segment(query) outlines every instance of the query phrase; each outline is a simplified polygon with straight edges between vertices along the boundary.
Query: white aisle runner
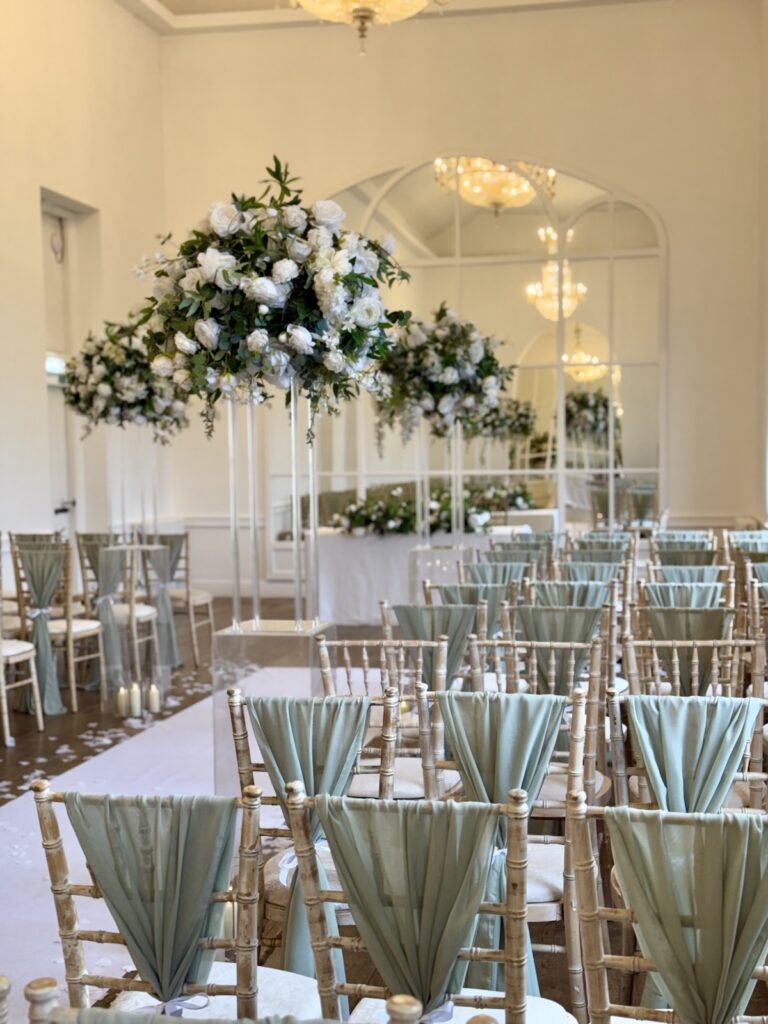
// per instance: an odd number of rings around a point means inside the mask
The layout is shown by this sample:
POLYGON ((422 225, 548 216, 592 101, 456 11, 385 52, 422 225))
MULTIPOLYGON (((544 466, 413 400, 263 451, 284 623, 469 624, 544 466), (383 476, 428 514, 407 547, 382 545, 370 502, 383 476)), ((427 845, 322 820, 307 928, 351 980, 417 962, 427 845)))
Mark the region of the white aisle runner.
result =
MULTIPOLYGON (((24 984, 36 977, 51 976, 63 983, 64 965, 32 792, 0 807, 0 973, 11 978, 10 1022, 26 1021, 26 1004, 23 997, 24 984)), ((213 698, 207 698, 70 770, 51 779, 55 791, 77 790, 81 792, 154 795, 211 794, 214 790, 213 698)), ((250 686, 247 691, 300 696, 307 694, 307 675, 296 669, 265 669, 258 674, 258 687, 250 686)), ((131 967, 127 952, 121 946, 86 944, 86 962, 92 973, 119 974, 131 967)), ((56 805, 73 882, 87 882, 86 866, 62 805, 56 805)), ((115 928, 102 900, 77 900, 80 927, 90 929, 115 928)), ((258 780, 265 794, 273 792, 265 776, 258 780)), ((267 825, 277 809, 267 808, 262 817, 267 825)), ((62 1004, 68 1005, 63 987, 62 1004)))

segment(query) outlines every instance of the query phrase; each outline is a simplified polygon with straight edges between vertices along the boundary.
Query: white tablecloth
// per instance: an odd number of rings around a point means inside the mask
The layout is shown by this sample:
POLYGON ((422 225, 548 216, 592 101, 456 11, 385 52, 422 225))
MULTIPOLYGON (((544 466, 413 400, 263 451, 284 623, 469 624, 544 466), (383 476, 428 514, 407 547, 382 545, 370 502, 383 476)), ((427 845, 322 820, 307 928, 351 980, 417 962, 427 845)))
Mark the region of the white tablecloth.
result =
MULTIPOLYGON (((393 535, 384 537, 367 534, 357 538, 332 529, 321 529, 318 534, 318 557, 320 584, 320 618, 344 625, 371 625, 380 623, 379 602, 384 598, 391 604, 421 600, 419 589, 424 575, 435 581, 455 582, 455 577, 426 571, 412 574, 410 554, 418 545, 415 535, 393 535)), ((557 529, 557 509, 538 509, 526 512, 512 513, 514 520, 509 525, 495 528, 494 535, 533 529, 538 533, 557 529)), ((490 544, 489 533, 464 534, 462 544, 477 550, 487 550, 490 544)), ((459 555, 446 549, 441 554, 446 570, 450 570, 459 555)), ((432 548, 451 544, 447 535, 441 540, 439 534, 432 537, 432 548)))

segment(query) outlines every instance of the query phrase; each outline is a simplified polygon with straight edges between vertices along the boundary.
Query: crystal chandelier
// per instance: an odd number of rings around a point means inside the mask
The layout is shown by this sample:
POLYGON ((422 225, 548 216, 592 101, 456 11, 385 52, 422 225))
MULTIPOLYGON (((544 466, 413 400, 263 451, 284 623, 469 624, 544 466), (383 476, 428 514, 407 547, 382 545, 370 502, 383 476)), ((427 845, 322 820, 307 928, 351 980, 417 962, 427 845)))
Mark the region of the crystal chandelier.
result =
MULTIPOLYGON (((419 13, 427 7, 431 0, 294 0, 307 12, 325 21, 356 25, 361 42, 361 52, 370 27, 374 24, 387 24, 405 20, 419 13)), ((449 0, 432 0, 439 6, 445 6, 449 0)))
POLYGON ((497 215, 504 209, 523 207, 532 202, 537 196, 536 184, 551 198, 555 195, 556 170, 518 162, 511 167, 482 157, 460 157, 455 158, 437 158, 434 162, 435 177, 439 185, 447 191, 457 191, 461 198, 472 205, 490 209, 497 215))
MULTIPOLYGON (((549 259, 542 268, 541 281, 527 286, 526 293, 529 302, 535 305, 539 313, 548 320, 555 321, 559 320, 559 265, 557 259, 549 259)), ((562 313, 564 318, 570 317, 587 294, 587 287, 580 283, 573 283, 570 265, 567 260, 563 260, 562 269, 563 276, 562 287, 562 313)), ((554 256, 557 252, 558 234, 552 227, 538 229, 538 238, 547 245, 549 256, 554 256)), ((567 232, 565 240, 566 247, 572 241, 573 233, 572 229, 567 232)))
POLYGON ((582 332, 581 325, 577 324, 574 331, 575 339, 574 351, 570 354, 564 353, 562 359, 566 373, 579 384, 591 384, 605 377, 608 371, 607 366, 595 355, 591 354, 582 347, 581 336, 582 332))

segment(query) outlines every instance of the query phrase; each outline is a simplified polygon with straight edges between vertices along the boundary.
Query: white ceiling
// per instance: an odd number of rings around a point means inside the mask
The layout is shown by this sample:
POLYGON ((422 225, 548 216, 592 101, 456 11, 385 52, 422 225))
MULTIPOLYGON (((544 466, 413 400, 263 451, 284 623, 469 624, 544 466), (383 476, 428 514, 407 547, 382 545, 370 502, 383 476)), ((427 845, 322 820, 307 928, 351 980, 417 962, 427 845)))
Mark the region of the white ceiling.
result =
MULTIPOLYGON (((317 20, 296 6, 293 0, 116 0, 158 32, 166 34, 305 25, 309 23, 318 24, 317 20)), ((443 10, 431 5, 418 17, 459 16, 541 9, 561 9, 573 6, 605 6, 627 3, 656 2, 654 0, 450 0, 448 7, 443 10)))

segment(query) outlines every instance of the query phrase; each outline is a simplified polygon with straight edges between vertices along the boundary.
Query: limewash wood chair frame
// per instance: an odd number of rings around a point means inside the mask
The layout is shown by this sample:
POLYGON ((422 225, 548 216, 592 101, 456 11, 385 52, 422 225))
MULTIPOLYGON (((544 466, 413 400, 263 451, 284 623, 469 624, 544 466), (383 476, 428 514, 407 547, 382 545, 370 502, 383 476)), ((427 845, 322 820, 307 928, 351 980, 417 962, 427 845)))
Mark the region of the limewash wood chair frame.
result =
MULTIPOLYGON (((28 686, 31 688, 37 728, 40 733, 45 730, 41 696, 38 683, 35 660, 35 650, 33 644, 24 640, 5 638, 3 631, 3 613, 0 605, 0 724, 2 728, 2 738, 5 746, 13 746, 15 742, 11 733, 8 692, 28 686), (25 666, 28 674, 20 677, 16 676, 15 672, 25 666), (7 670, 12 668, 14 675, 13 681, 8 681, 7 670)), ((0 590, 2 587, 2 559, 0 559, 0 590)), ((0 549, 2 546, 2 534, 0 534, 0 549)))
MULTIPOLYGON (((661 1024, 678 1024, 680 1018, 672 1009, 654 1009, 611 1000, 608 971, 630 975, 629 984, 622 978, 619 983, 619 1000, 631 991, 631 977, 638 973, 647 974, 657 969, 655 962, 638 952, 633 930, 638 918, 631 907, 608 907, 601 898, 596 884, 599 872, 590 838, 590 823, 605 819, 605 808, 589 806, 585 792, 573 792, 568 796, 568 813, 574 852, 577 905, 582 943, 583 962, 586 979, 590 1021, 594 1024, 610 1024, 623 1019, 661 1024), (618 923, 632 939, 632 953, 610 954, 605 925, 610 922, 618 923)), ((732 1024, 765 1024, 764 1016, 741 1016, 733 1020, 732 1024)), ((687 824, 698 816, 689 814, 667 814, 668 821, 687 824)), ((752 978, 768 982, 768 968, 764 964, 753 972, 752 978)))
MULTIPOLYGON (((506 937, 504 951, 482 951, 467 947, 460 950, 459 959, 471 961, 484 960, 503 964, 505 979, 505 993, 453 997, 453 1005, 504 1010, 506 1024, 525 1024, 526 1016, 525 974, 527 958, 527 917, 526 888, 528 808, 524 791, 511 791, 507 805, 494 805, 507 820, 507 898, 504 904, 482 903, 477 912, 503 917, 506 937)), ((334 950, 353 952, 367 952, 361 938, 330 935, 324 904, 348 904, 348 896, 341 890, 322 889, 316 849, 311 840, 310 811, 314 806, 314 800, 307 797, 300 783, 288 785, 288 807, 309 925, 323 1016, 331 1020, 340 1020, 339 996, 348 996, 386 1000, 392 995, 384 986, 339 983, 332 954, 334 950)))
MULTIPOLYGON (((66 981, 71 1006, 84 1008, 90 1005, 88 986, 113 991, 154 993, 150 984, 138 978, 112 977, 87 972, 83 943, 87 942, 126 945, 121 933, 101 930, 93 931, 80 928, 75 897, 99 899, 101 894, 93 879, 88 885, 71 883, 68 863, 54 805, 64 802, 64 794, 52 792, 48 780, 37 780, 32 786, 51 885, 64 959, 66 981)), ((211 984, 184 985, 183 995, 224 995, 236 997, 238 1016, 256 1017, 257 1005, 258 901, 258 853, 261 792, 255 787, 248 787, 239 802, 242 811, 238 871, 233 887, 229 891, 214 893, 212 903, 232 903, 237 909, 236 938, 207 937, 200 940, 199 949, 234 951, 236 963, 236 985, 211 984)))
POLYGON ((728 696, 741 696, 745 695, 746 671, 748 667, 751 680, 765 681, 766 663, 764 645, 754 639, 733 638, 729 637, 717 640, 666 640, 638 639, 628 636, 623 639, 624 669, 629 686, 629 694, 665 694, 681 695, 680 653, 691 654, 691 695, 705 695, 700 685, 700 651, 711 655, 709 692, 728 696), (670 659, 670 668, 664 672, 659 654, 670 659))

